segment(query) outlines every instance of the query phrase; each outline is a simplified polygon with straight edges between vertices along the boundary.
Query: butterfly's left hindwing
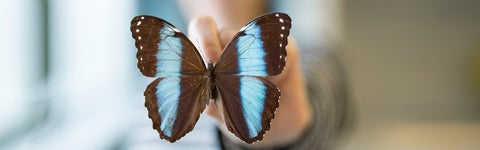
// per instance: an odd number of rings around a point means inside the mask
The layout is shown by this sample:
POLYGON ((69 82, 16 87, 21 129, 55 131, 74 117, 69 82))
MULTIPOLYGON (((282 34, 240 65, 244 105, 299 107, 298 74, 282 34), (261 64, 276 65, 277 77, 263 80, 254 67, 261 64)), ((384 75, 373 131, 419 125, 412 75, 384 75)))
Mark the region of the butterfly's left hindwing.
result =
POLYGON ((132 36, 135 40, 135 45, 137 48, 137 53, 138 67, 145 76, 154 77, 158 77, 147 88, 144 93, 146 100, 145 104, 153 124, 153 128, 159 132, 161 138, 173 142, 181 138, 187 133, 191 131, 195 125, 208 100, 206 89, 207 84, 206 69, 200 54, 188 38, 171 24, 161 19, 150 16, 137 16, 131 22, 131 28, 132 36))
POLYGON ((160 137, 169 141, 174 142, 182 137, 193 129, 201 113, 204 109, 206 105, 206 101, 208 98, 205 90, 206 82, 198 82, 204 80, 206 80, 200 76, 184 76, 180 77, 173 77, 159 78, 153 81, 147 88, 144 93, 146 100, 145 105, 149 113, 149 116, 153 122, 153 128, 157 130, 160 134, 160 137))

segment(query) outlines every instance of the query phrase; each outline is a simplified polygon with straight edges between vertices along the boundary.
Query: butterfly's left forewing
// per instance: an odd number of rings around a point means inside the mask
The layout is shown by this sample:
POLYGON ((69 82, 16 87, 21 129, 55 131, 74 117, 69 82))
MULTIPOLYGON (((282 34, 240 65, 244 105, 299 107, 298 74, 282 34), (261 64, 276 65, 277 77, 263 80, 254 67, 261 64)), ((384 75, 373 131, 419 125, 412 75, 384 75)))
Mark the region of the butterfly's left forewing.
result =
POLYGON ((151 16, 137 16, 131 20, 131 28, 132 36, 135 40, 135 45, 137 49, 137 59, 138 61, 137 66, 144 75, 150 77, 163 77, 187 75, 195 75, 204 74, 206 70, 202 57, 195 47, 186 36, 171 24, 159 18, 151 16))
POLYGON ((144 93, 146 100, 145 104, 153 124, 153 128, 159 132, 161 138, 173 142, 181 138, 187 133, 191 131, 196 123, 208 100, 208 96, 206 90, 207 83, 206 72, 206 68, 200 54, 184 34, 180 32, 171 24, 161 19, 150 16, 136 16, 131 23, 131 28, 132 36, 135 40, 135 45, 137 48, 138 69, 146 76, 158 78, 150 83, 144 93))
POLYGON ((279 105, 280 92, 276 86, 267 80, 258 76, 272 76, 280 74, 285 67, 286 47, 288 40, 289 31, 291 27, 291 19, 287 14, 279 13, 272 13, 258 17, 244 27, 236 34, 231 42, 226 47, 215 66, 215 84, 222 98, 222 102, 224 109, 224 118, 228 129, 241 139, 248 143, 251 143, 262 139, 264 134, 270 129, 270 122, 274 118, 274 114, 279 105))

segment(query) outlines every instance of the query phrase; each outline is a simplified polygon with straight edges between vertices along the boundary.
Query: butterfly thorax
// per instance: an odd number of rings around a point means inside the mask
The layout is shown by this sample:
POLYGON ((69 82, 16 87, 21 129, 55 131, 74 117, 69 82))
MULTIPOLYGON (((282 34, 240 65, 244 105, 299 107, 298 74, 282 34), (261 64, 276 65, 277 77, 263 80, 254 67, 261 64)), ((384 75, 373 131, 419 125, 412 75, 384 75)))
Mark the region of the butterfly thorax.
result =
POLYGON ((215 79, 214 66, 212 61, 210 61, 209 63, 208 61, 207 70, 207 75, 208 79, 206 80, 208 80, 207 85, 209 97, 209 99, 214 99, 216 98, 216 94, 215 79))

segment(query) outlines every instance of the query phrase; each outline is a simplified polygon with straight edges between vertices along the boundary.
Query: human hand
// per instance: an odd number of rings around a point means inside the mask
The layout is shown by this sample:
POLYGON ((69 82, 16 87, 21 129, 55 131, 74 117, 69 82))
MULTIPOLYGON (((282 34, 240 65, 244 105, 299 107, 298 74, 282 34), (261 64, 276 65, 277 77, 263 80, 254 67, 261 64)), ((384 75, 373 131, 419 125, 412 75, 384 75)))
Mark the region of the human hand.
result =
MULTIPOLYGON (((292 143, 302 135, 303 131, 307 128, 311 121, 311 110, 306 92, 304 80, 300 66, 298 50, 293 40, 290 37, 286 50, 287 50, 286 65, 282 73, 276 76, 266 77, 267 80, 278 86, 281 92, 280 105, 277 111, 274 119, 271 124, 270 131, 266 133, 262 141, 257 142, 251 145, 247 145, 228 131, 223 119, 223 110, 221 96, 214 100, 217 102, 210 101, 205 110, 206 114, 216 119, 218 123, 218 125, 231 140, 239 144, 244 144, 249 147, 263 148, 267 147, 280 146, 292 143)), ((230 41, 233 37, 236 31, 232 29, 223 29, 219 31, 215 22, 211 17, 200 17, 192 20, 189 26, 189 35, 192 40, 196 42, 198 48, 207 61, 210 60, 215 63, 222 50, 230 41)))

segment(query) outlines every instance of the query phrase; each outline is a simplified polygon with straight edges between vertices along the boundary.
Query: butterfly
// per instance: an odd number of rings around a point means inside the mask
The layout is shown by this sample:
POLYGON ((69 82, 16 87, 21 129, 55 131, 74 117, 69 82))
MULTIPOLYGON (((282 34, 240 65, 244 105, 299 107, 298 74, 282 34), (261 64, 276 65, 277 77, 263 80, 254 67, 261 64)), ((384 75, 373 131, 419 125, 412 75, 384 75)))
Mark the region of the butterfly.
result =
POLYGON ((252 143, 262 139, 264 134, 270 129, 270 122, 274 118, 276 110, 279 106, 280 91, 274 84, 262 77, 267 76, 275 76, 282 72, 286 63, 286 47, 291 26, 291 18, 285 13, 269 13, 256 18, 240 29, 220 55, 216 63, 206 61, 188 38, 170 23, 162 19, 145 15, 134 17, 131 22, 131 30, 137 50, 137 66, 144 76, 157 78, 147 86, 144 95, 149 118, 153 121, 153 128, 159 132, 161 138, 173 143, 184 136, 193 129, 201 113, 205 108, 209 100, 221 97, 224 110, 224 120, 229 131, 247 143, 252 143))

